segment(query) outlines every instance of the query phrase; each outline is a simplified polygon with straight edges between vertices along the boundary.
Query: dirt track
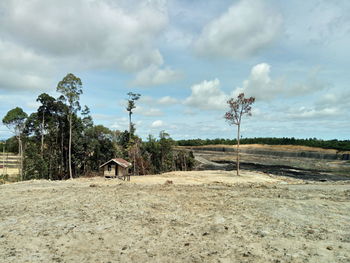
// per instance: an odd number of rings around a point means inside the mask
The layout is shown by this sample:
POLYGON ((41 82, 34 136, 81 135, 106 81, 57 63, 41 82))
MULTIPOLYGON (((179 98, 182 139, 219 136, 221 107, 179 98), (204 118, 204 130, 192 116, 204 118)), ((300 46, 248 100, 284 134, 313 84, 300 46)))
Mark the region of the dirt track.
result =
POLYGON ((238 178, 228 173, 208 172, 172 173, 161 176, 132 178, 132 183, 100 178, 84 179, 62 182, 34 181, 0 186, 0 262, 260 262, 350 262, 350 185, 341 183, 333 184, 306 184, 302 181, 267 176, 258 174, 254 183, 254 173, 244 172, 244 176, 238 178), (168 179, 175 184, 164 184, 168 179))

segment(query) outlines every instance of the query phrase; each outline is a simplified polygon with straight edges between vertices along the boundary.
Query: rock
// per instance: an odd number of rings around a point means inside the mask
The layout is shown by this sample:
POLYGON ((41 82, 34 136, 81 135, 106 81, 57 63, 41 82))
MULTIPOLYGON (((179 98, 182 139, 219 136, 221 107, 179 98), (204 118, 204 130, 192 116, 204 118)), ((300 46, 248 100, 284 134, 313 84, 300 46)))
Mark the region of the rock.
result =
POLYGON ((185 243, 184 246, 189 246, 191 244, 189 243, 185 243))
POLYGON ((225 222, 225 219, 223 217, 219 216, 218 216, 216 217, 215 218, 215 223, 217 224, 221 224, 225 222))
POLYGON ((263 230, 259 230, 255 233, 261 237, 265 237, 270 233, 267 231, 263 230))
POLYGON ((210 234, 207 232, 206 232, 202 234, 202 236, 206 236, 210 234))
POLYGON ((333 250, 333 247, 331 246, 327 246, 327 250, 333 250))
POLYGON ((314 234, 316 232, 314 230, 310 229, 306 231, 308 232, 306 233, 310 234, 314 234))

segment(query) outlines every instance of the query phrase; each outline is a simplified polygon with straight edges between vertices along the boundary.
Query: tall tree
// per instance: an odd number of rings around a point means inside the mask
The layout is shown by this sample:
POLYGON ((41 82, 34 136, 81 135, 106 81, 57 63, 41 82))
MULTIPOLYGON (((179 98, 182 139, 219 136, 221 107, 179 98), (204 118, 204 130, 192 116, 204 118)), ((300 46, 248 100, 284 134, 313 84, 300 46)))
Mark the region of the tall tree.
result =
POLYGON ((72 170, 72 126, 73 114, 76 114, 80 109, 79 99, 81 94, 83 93, 82 88, 82 84, 81 79, 70 73, 63 78, 63 80, 58 83, 57 87, 57 91, 63 95, 62 99, 68 103, 68 111, 67 115, 69 124, 69 144, 68 153, 69 171, 70 179, 73 179, 72 170))
POLYGON ((126 95, 128 95, 128 103, 126 109, 128 111, 129 115, 129 141, 131 141, 132 131, 132 124, 131 117, 133 113, 133 109, 137 108, 136 107, 135 102, 139 99, 141 95, 136 93, 130 92, 126 95))
POLYGON ((43 93, 38 96, 37 101, 41 103, 37 111, 38 112, 38 116, 41 120, 40 126, 41 140, 41 145, 40 150, 41 156, 43 156, 44 146, 44 138, 46 130, 47 122, 50 116, 56 101, 55 98, 54 98, 49 95, 45 93, 43 93))
POLYGON ((239 176, 239 157, 240 135, 240 129, 242 118, 245 115, 251 116, 251 105, 255 102, 255 98, 254 97, 246 98, 244 97, 244 93, 240 93, 236 99, 232 98, 227 101, 227 102, 229 106, 229 110, 224 116, 227 122, 231 125, 237 125, 237 147, 236 160, 237 176, 239 176))
POLYGON ((28 116, 27 115, 22 109, 23 108, 16 107, 8 112, 2 121, 5 126, 14 133, 18 141, 19 152, 20 158, 20 175, 22 181, 23 179, 23 144, 22 137, 25 126, 25 123, 28 116))

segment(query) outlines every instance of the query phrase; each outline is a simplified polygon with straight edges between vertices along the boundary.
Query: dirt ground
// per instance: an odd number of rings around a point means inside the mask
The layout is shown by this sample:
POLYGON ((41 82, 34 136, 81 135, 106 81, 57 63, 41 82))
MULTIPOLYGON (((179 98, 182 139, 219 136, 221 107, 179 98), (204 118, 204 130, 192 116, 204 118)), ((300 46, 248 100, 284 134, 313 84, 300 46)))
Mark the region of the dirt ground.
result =
POLYGON ((350 184, 344 182, 330 183, 316 183, 246 171, 238 178, 234 172, 214 171, 168 173, 157 176, 132 177, 130 183, 115 179, 93 178, 77 179, 59 182, 42 180, 0 185, 0 262, 168 262, 341 262, 350 262, 350 184))

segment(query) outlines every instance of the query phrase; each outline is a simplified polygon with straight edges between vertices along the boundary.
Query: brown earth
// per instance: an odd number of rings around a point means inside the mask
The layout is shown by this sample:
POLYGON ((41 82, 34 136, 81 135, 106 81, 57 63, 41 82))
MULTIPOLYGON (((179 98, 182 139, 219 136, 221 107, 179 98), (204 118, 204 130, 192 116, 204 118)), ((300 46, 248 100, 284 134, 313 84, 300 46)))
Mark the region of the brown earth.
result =
POLYGON ((170 173, 158 176, 132 177, 131 183, 115 179, 91 178, 57 182, 42 180, 0 185, 0 262, 202 262, 350 262, 350 185, 344 182, 315 184, 298 180, 245 171, 238 177, 232 172, 208 171, 170 173))

